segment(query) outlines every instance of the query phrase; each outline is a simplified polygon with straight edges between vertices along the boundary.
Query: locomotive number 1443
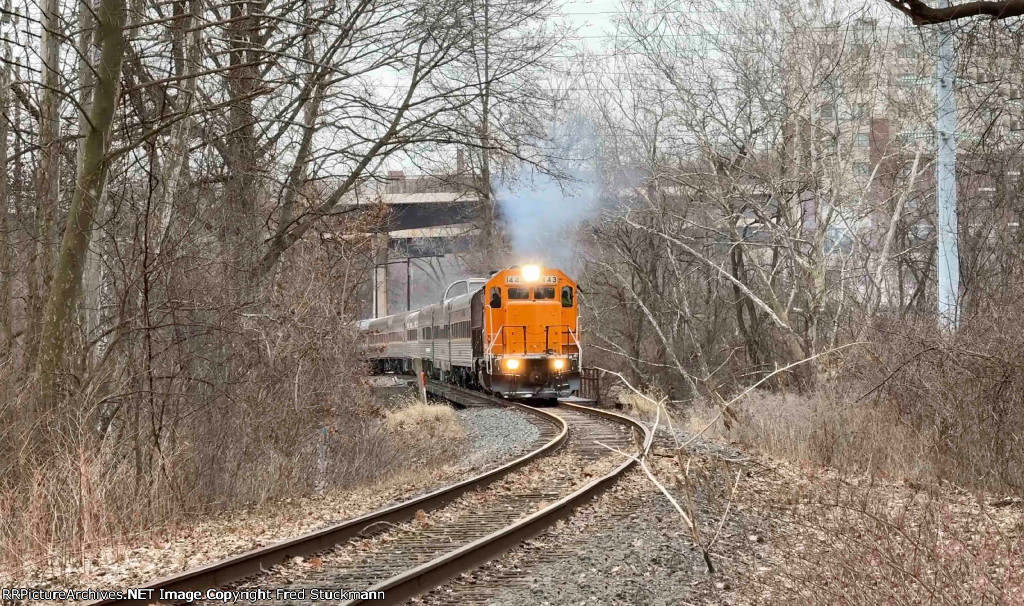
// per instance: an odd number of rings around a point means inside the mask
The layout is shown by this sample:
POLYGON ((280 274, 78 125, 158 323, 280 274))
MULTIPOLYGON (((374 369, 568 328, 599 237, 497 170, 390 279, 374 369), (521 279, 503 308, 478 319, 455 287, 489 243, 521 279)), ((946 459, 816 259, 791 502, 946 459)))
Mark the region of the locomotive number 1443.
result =
MULTIPOLYGON (((506 278, 506 284, 519 284, 523 282, 522 277, 517 275, 507 275, 506 278)), ((557 276, 543 276, 538 282, 542 283, 546 283, 553 284, 557 283, 557 276)))

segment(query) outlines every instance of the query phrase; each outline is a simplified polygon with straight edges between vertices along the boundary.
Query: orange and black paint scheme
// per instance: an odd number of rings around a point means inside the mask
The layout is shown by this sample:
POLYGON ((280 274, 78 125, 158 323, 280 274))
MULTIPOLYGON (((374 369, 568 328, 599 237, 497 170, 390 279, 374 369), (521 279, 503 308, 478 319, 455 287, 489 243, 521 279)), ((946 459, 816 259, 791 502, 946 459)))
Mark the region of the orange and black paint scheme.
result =
POLYGON ((568 395, 579 390, 580 341, 579 337, 577 284, 561 270, 530 265, 512 267, 493 274, 481 290, 483 312, 478 375, 483 389, 511 397, 530 397, 551 398, 568 395))
POLYGON ((476 278, 459 281, 466 284, 466 292, 422 308, 358 322, 355 327, 363 334, 359 349, 377 372, 410 372, 417 366, 433 379, 479 389, 508 398, 553 399, 578 393, 580 385, 579 297, 576 283, 560 270, 532 265, 522 265, 495 272, 488 278, 476 278))

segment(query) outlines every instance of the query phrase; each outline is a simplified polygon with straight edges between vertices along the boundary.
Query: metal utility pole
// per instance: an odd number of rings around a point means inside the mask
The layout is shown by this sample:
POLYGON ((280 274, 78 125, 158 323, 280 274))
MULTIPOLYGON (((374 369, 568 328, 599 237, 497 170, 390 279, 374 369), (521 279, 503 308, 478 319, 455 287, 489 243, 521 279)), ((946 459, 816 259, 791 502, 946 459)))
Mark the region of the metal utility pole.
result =
MULTIPOLYGON (((956 330, 960 319, 958 229, 956 176, 956 141, 957 117, 953 47, 953 24, 948 22, 938 25, 938 52, 936 66, 936 120, 937 142, 936 172, 938 309, 940 326, 951 331, 956 330)), ((950 0, 940 0, 939 7, 951 6, 950 0)))

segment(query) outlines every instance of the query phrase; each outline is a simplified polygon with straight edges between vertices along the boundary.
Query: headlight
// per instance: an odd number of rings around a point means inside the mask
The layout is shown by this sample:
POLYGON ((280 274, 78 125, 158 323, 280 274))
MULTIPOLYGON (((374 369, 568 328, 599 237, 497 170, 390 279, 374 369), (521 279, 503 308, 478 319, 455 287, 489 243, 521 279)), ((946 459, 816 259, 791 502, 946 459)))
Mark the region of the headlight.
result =
POLYGON ((541 270, 539 266, 535 265, 525 265, 522 269, 522 276, 525 282, 537 282, 540 278, 541 270))
POLYGON ((519 365, 519 360, 515 359, 508 359, 505 363, 507 368, 510 370, 514 370, 518 369, 519 365))
POLYGON ((555 370, 559 371, 565 368, 565 360, 563 359, 555 359, 553 362, 553 366, 555 370))

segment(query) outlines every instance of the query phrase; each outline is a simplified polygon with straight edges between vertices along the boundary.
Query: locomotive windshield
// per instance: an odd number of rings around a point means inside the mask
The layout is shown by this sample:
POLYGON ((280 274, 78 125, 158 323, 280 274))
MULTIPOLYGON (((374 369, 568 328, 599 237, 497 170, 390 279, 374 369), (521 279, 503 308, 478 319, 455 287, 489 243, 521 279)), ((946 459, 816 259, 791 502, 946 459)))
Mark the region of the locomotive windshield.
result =
POLYGON ((528 300, 530 297, 530 292, 528 288, 518 287, 508 287, 508 298, 511 300, 528 300))
POLYGON ((534 289, 534 300, 550 300, 555 298, 555 287, 538 287, 534 289))

